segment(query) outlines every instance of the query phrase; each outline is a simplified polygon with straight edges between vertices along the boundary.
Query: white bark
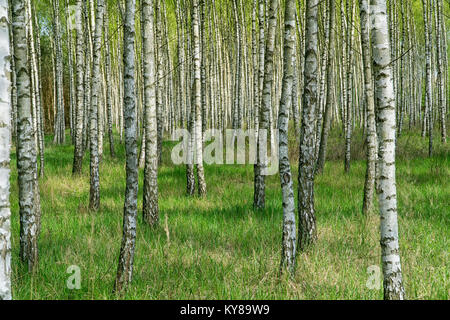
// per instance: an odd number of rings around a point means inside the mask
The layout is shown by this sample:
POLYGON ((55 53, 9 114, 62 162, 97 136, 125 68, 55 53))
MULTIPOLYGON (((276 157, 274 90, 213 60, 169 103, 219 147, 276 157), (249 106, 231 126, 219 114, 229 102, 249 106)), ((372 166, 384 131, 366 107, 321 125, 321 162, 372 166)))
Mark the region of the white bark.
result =
POLYGON ((194 128, 195 136, 195 162, 197 170, 198 188, 199 196, 206 196, 206 183, 204 175, 203 160, 203 144, 202 121, 202 110, 201 87, 201 61, 203 52, 201 52, 199 18, 199 0, 194 0, 192 21, 193 27, 194 55, 194 86, 193 97, 195 112, 194 128))
POLYGON ((65 143, 65 116, 64 107, 63 84, 63 57, 61 39, 60 13, 59 0, 53 0, 53 12, 54 26, 53 33, 54 31, 55 51, 55 90, 56 96, 55 101, 56 107, 55 130, 54 143, 61 144, 65 143))
POLYGON ((302 121, 300 141, 298 188, 299 229, 298 246, 300 250, 302 250, 317 240, 317 236, 314 202, 314 182, 315 160, 315 133, 314 128, 317 104, 317 98, 318 58, 318 4, 319 0, 307 0, 306 5, 306 40, 305 49, 304 88, 302 108, 302 121))
POLYGON ((83 7, 82 0, 77 0, 76 29, 76 72, 77 80, 76 97, 77 101, 76 105, 75 130, 75 144, 73 170, 73 174, 81 174, 83 154, 83 141, 84 113, 84 77, 85 77, 84 73, 85 53, 84 48, 85 44, 84 37, 84 31, 82 27, 82 17, 83 7))
POLYGON ((295 266, 296 244, 295 198, 294 197, 292 173, 289 161, 288 137, 289 110, 292 103, 292 89, 294 74, 293 58, 295 50, 295 0, 286 0, 285 9, 284 54, 282 94, 280 104, 278 120, 279 138, 279 169, 282 193, 283 221, 282 253, 281 270, 285 268, 293 275, 295 266))
MULTIPOLYGON (((261 149, 266 145, 265 141, 267 141, 267 129, 270 129, 270 118, 272 94, 274 78, 274 54, 276 30, 277 15, 279 4, 279 0, 270 0, 270 6, 269 13, 266 48, 264 54, 265 61, 264 64, 264 76, 263 85, 259 115, 258 144, 257 142, 257 163, 254 167, 254 200, 253 204, 254 208, 261 209, 265 209, 265 178, 264 173, 267 163, 267 155, 265 151, 269 148, 261 149)), ((260 27, 263 27, 263 25, 260 20, 260 27)))
POLYGON ((373 200, 375 180, 376 145, 375 103, 374 98, 372 69, 370 47, 370 28, 369 19, 370 13, 368 0, 360 0, 360 14, 361 36, 364 71, 364 78, 365 100, 367 111, 367 136, 366 140, 367 148, 367 165, 364 190, 363 212, 366 213, 373 209, 373 200))
POLYGON ((26 14, 25 1, 21 0, 13 0, 12 22, 14 41, 14 50, 15 68, 17 83, 17 119, 18 123, 17 134, 17 164, 19 189, 20 225, 20 258, 27 264, 29 271, 33 271, 38 262, 38 246, 37 244, 40 231, 40 197, 37 176, 37 172, 36 149, 35 144, 31 110, 31 94, 30 67, 28 53, 28 45, 26 35, 26 14))
POLYGON ((9 199, 10 191, 10 159, 11 137, 11 88, 11 68, 10 41, 9 26, 10 20, 8 14, 8 0, 0 0, 0 300, 12 300, 11 289, 11 256, 10 203, 9 199))
POLYGON ((99 118, 99 112, 101 88, 100 68, 101 52, 101 45, 103 25, 104 0, 97 0, 97 6, 94 39, 94 49, 92 89, 90 104, 90 125, 89 129, 90 135, 90 197, 89 208, 95 211, 99 209, 100 203, 100 193, 99 170, 99 134, 98 130, 99 118))
POLYGON ((119 263, 115 285, 115 292, 120 293, 126 289, 132 278, 136 235, 137 213, 138 177, 137 148, 137 133, 135 85, 135 22, 136 0, 127 0, 126 3, 124 31, 124 54, 123 58, 124 62, 124 104, 123 115, 125 122, 125 127, 126 171, 126 184, 123 225, 123 235, 119 259, 119 263))
POLYGON ((145 135, 143 141, 145 141, 145 162, 144 177, 143 200, 143 220, 152 226, 158 223, 159 218, 158 213, 158 194, 157 175, 158 165, 157 142, 157 128, 156 105, 156 88, 155 84, 156 80, 154 39, 155 40, 153 24, 154 24, 154 8, 152 0, 142 0, 143 9, 142 13, 143 33, 142 37, 144 60, 143 70, 144 74, 144 115, 145 127, 144 131, 145 135))
POLYGON ((397 215, 397 194, 396 189, 395 166, 396 113, 395 102, 394 81, 392 72, 388 25, 386 10, 386 0, 371 0, 372 10, 372 44, 376 99, 377 111, 377 129, 379 149, 377 189, 379 202, 381 223, 380 222, 382 261, 384 280, 384 299, 404 299, 404 291, 402 281, 401 265, 400 260, 397 215))

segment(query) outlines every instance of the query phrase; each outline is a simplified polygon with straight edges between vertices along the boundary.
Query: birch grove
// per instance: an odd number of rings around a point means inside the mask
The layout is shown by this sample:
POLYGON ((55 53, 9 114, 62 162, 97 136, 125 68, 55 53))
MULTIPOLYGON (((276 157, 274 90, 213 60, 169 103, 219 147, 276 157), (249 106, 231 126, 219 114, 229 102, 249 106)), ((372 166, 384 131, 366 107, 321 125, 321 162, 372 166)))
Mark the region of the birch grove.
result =
MULTIPOLYGON (((366 255, 377 259, 382 271, 384 300, 402 300, 415 295, 415 287, 403 281, 413 269, 410 250, 411 226, 403 227, 412 216, 429 214, 424 205, 440 206, 441 182, 436 178, 445 177, 449 166, 437 164, 447 156, 450 95, 448 47, 450 4, 443 0, 299 0, 0 0, 0 300, 12 300, 15 287, 29 280, 48 272, 49 246, 56 243, 61 221, 68 228, 91 229, 88 240, 91 258, 105 233, 117 255, 115 279, 110 284, 114 297, 133 297, 140 284, 134 281, 160 270, 152 265, 162 251, 168 270, 178 263, 188 266, 187 248, 198 253, 206 247, 199 240, 204 231, 212 248, 207 257, 222 268, 232 256, 236 275, 241 259, 228 252, 247 241, 233 236, 256 239, 267 251, 262 259, 270 260, 274 251, 279 260, 277 276, 288 275, 293 296, 319 284, 307 282, 304 268, 313 266, 336 243, 342 246, 344 239, 336 239, 341 223, 348 224, 348 234, 359 233, 357 247, 380 251, 366 255), (431 179, 434 187, 415 192, 406 189, 409 181, 419 186, 431 179), (262 230, 280 235, 273 247, 262 230), (231 213, 232 230, 219 225, 231 213), (201 219, 201 233, 195 233, 195 219, 201 219), (233 230, 241 223, 246 223, 246 232, 233 230), (373 229, 381 241, 373 244, 373 229), (270 219, 270 228, 258 224, 270 219), (332 216, 336 225, 326 224, 332 216), (186 246, 173 244, 181 239, 186 246), (145 259, 139 250, 150 254, 145 259)), ((258 262, 266 277, 275 274, 271 266, 258 262)), ((146 294, 153 298, 153 282, 148 284, 146 294)), ((202 257, 198 254, 193 263, 202 263, 202 257)), ((72 259, 70 250, 66 248, 67 260, 72 259)), ((364 265, 370 260, 358 256, 364 265)), ((427 251, 418 245, 413 250, 427 251)))

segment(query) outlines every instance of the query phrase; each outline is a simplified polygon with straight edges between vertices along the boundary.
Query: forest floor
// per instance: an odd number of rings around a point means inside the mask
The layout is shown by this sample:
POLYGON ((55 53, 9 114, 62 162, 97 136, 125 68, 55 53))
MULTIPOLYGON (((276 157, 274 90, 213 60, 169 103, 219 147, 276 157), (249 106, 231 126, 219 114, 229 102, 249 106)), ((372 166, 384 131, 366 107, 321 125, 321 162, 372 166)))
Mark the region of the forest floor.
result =
MULTIPOLYGON (((316 206, 318 242, 307 251, 298 255, 294 279, 279 276, 282 217, 280 184, 278 174, 267 178, 266 210, 253 211, 253 165, 205 165, 208 196, 204 199, 186 197, 185 165, 173 166, 169 157, 173 142, 164 143, 163 163, 159 171, 160 225, 152 230, 142 222, 142 169, 140 173, 138 226, 133 281, 123 299, 382 299, 382 288, 368 289, 367 284, 372 279, 368 270, 372 266, 380 266, 379 217, 376 212, 363 217, 361 213, 365 167, 362 132, 354 132, 352 161, 350 174, 344 174, 343 155, 344 141, 335 130, 332 134, 324 173, 316 178, 316 206)), ((101 209, 96 213, 88 211, 89 191, 89 156, 85 155, 82 176, 72 178, 73 147, 68 143, 63 146, 52 146, 51 137, 46 137, 46 175, 40 182, 42 213, 42 227, 39 244, 39 269, 31 276, 19 260, 19 226, 18 191, 15 149, 12 154, 12 175, 11 179, 13 295, 15 299, 117 299, 112 293, 117 267, 122 234, 122 224, 125 183, 125 150, 116 137, 117 158, 111 160, 108 144, 104 145, 104 154, 100 169, 101 209), (72 265, 79 266, 81 273, 81 290, 70 290, 65 283, 71 274, 66 271, 72 265)), ((433 157, 427 158, 427 138, 421 138, 418 129, 399 137, 397 153, 397 177, 401 258, 406 295, 410 299, 449 299, 450 291, 449 279, 450 273, 448 253, 450 225, 450 143, 441 144, 436 130, 433 157)), ((291 138, 291 159, 297 159, 298 152, 295 138, 291 138)), ((297 178, 297 161, 292 161, 293 174, 297 178)))

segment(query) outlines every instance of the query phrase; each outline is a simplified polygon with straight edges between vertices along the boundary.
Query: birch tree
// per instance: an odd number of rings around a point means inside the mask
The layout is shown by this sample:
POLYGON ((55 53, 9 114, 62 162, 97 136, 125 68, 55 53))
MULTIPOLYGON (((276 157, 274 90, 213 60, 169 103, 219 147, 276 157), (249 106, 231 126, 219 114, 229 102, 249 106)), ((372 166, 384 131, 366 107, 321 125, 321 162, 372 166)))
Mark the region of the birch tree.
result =
POLYGON ((436 0, 436 6, 435 16, 437 21, 436 26, 436 46, 437 58, 436 56, 437 64, 438 91, 439 109, 440 122, 441 138, 441 142, 445 144, 447 140, 446 133, 446 117, 445 94, 446 85, 445 82, 445 72, 448 72, 445 68, 444 57, 442 57, 448 53, 444 48, 444 39, 441 39, 446 36, 446 32, 442 32, 442 25, 446 26, 442 19, 442 6, 442 0, 436 0))
POLYGON ((347 44, 346 42, 347 48, 347 90, 346 99, 347 97, 346 105, 347 109, 345 129, 345 158, 344 165, 346 174, 350 171, 351 149, 352 122, 353 94, 353 51, 352 45, 353 41, 353 0, 346 0, 347 18, 347 44))
POLYGON ((240 117, 242 105, 241 104, 241 66, 242 62, 241 45, 241 32, 239 15, 238 10, 238 0, 233 0, 233 9, 235 21, 236 33, 236 62, 235 85, 234 92, 235 96, 233 114, 233 129, 240 129, 242 124, 241 117, 240 117))
POLYGON ((98 112, 100 102, 101 88, 101 75, 100 71, 101 49, 103 24, 104 4, 104 0, 97 0, 95 30, 93 44, 93 73, 90 107, 90 124, 89 128, 90 138, 90 193, 89 209, 97 211, 100 205, 100 192, 99 169, 99 151, 98 112))
MULTIPOLYGON (((267 31, 266 48, 264 52, 264 76, 261 103, 259 115, 259 124, 257 148, 257 161, 254 172, 254 199, 253 206, 257 209, 265 209, 265 181, 264 170, 267 164, 267 156, 266 152, 267 138, 267 131, 269 128, 269 117, 271 108, 272 90, 274 73, 273 58, 275 43, 277 16, 279 1, 277 0, 271 0, 270 4, 268 26, 267 31), (262 152, 260 151, 264 148, 262 152)), ((265 26, 260 22, 260 29, 265 26)))
POLYGON ((89 129, 89 118, 90 110, 89 106, 91 102, 92 68, 92 50, 93 52, 92 44, 92 40, 89 22, 88 1, 83 1, 84 34, 85 44, 85 55, 84 86, 84 113, 82 137, 83 154, 87 149, 88 145, 89 129))
POLYGON ((156 93, 156 86, 155 54, 154 43, 155 39, 154 30, 154 9, 152 0, 142 0, 142 14, 143 32, 142 39, 143 45, 144 63, 143 67, 144 75, 144 101, 145 141, 146 145, 145 150, 145 158, 143 196, 143 218, 145 222, 152 226, 158 223, 159 218, 158 209, 158 192, 157 175, 158 165, 157 142, 156 93))
POLYGON ((258 63, 258 48, 257 41, 256 22, 257 0, 253 0, 252 9, 252 52, 253 74, 253 103, 254 123, 254 127, 256 131, 259 125, 258 121, 259 103, 259 86, 258 63))
POLYGON ((124 104, 123 115, 125 122, 126 175, 126 184, 123 225, 123 233, 119 259, 119 264, 115 284, 115 292, 120 293, 125 291, 132 279, 136 234, 137 211, 138 175, 137 150, 137 134, 135 86, 135 22, 136 0, 126 0, 126 8, 125 8, 123 41, 124 45, 123 57, 124 79, 124 104))
POLYGON ((75 19, 76 37, 76 75, 77 79, 76 84, 76 101, 75 134, 74 153, 73 174, 81 174, 82 169, 83 151, 83 144, 84 114, 85 105, 84 104, 84 74, 85 54, 84 47, 85 43, 84 36, 84 31, 82 27, 82 23, 83 7, 82 0, 77 0, 77 10, 75 19))
POLYGON ((371 32, 375 86, 375 95, 377 110, 378 161, 377 191, 380 210, 381 251, 384 281, 384 298, 391 300, 404 299, 404 292, 400 260, 397 215, 397 199, 395 169, 395 152, 396 118, 394 83, 391 64, 390 46, 386 6, 386 0, 371 0, 372 15, 371 32))
POLYGON ((316 241, 317 237, 314 201, 315 142, 315 119, 317 104, 318 42, 318 6, 319 0, 306 0, 306 23, 305 36, 306 40, 305 47, 304 86, 302 109, 302 121, 300 137, 299 171, 298 182, 299 235, 298 240, 298 246, 300 250, 303 250, 309 245, 316 241))
POLYGON ((110 154, 112 158, 116 157, 114 142, 113 129, 113 116, 112 87, 112 81, 111 58, 110 42, 109 31, 109 16, 107 2, 105 4, 104 27, 104 33, 105 61, 106 83, 106 97, 107 119, 108 134, 109 140, 110 154))
POLYGON ((161 0, 155 0, 156 7, 155 5, 156 12, 155 17, 156 42, 156 46, 157 78, 157 89, 156 93, 157 109, 157 122, 158 144, 158 162, 160 165, 162 158, 162 153, 163 127, 163 113, 164 105, 163 101, 164 85, 164 64, 162 42, 162 35, 163 31, 162 20, 161 0))
POLYGON ((67 47, 67 58, 69 73, 69 116, 70 132, 73 144, 75 136, 74 129, 75 125, 74 124, 75 118, 74 114, 75 110, 76 92, 75 85, 75 79, 73 69, 73 48, 72 44, 73 40, 73 30, 68 20, 71 19, 69 9, 69 0, 65 0, 65 13, 66 25, 67 47))
POLYGON ((365 102, 367 110, 367 132, 366 136, 367 152, 367 164, 364 189, 363 213, 367 213, 373 209, 373 199, 375 183, 375 173, 376 151, 377 148, 376 143, 375 105, 374 97, 372 69, 370 40, 369 7, 369 0, 360 0, 360 23, 361 35, 362 55, 364 67, 364 76, 365 102))
POLYGON ((53 0, 53 14, 54 24, 53 28, 55 45, 55 89, 56 95, 55 99, 56 107, 56 115, 54 131, 55 131, 54 139, 54 143, 59 144, 63 144, 65 141, 65 118, 64 107, 63 84, 63 58, 61 40, 60 10, 59 4, 59 0, 53 0))
POLYGON ((291 275, 294 274, 296 249, 296 234, 295 205, 292 175, 289 161, 288 148, 288 134, 289 112, 292 102, 292 89, 294 74, 293 57, 295 50, 295 38, 296 34, 295 25, 295 17, 296 7, 295 0, 286 0, 285 5, 284 42, 283 75, 282 92, 279 110, 278 120, 279 138, 279 171, 282 191, 283 223, 282 250, 281 269, 287 268, 291 275))
POLYGON ((0 300, 12 300, 11 287, 11 223, 10 200, 10 152, 12 135, 11 134, 11 113, 12 109, 11 82, 11 61, 10 42, 9 25, 10 21, 9 14, 9 5, 8 0, 0 0, 0 100, 0 300))
POLYGON ((17 166, 18 172, 19 194, 20 234, 20 254, 21 260, 27 264, 29 271, 33 271, 38 262, 38 239, 40 231, 40 212, 41 214, 39 188, 37 178, 37 162, 35 141, 33 125, 32 121, 30 88, 31 84, 31 77, 28 53, 28 46, 26 34, 26 4, 25 0, 12 0, 12 23, 14 43, 14 56, 17 85, 17 166))
MULTIPOLYGON (((329 30, 329 43, 327 47, 328 52, 327 67, 327 86, 325 103, 325 109, 323 119, 323 127, 321 131, 321 135, 319 151, 317 163, 316 172, 322 173, 325 163, 327 148, 329 132, 331 123, 332 112, 332 108, 334 89, 334 83, 333 66, 334 56, 335 34, 334 30, 329 30)), ((329 29, 334 28, 336 20, 335 11, 335 0, 329 0, 329 5, 330 9, 329 16, 329 29)))
POLYGON ((194 78, 193 97, 195 112, 194 128, 195 140, 195 161, 197 172, 198 193, 200 197, 206 196, 206 183, 203 164, 203 143, 202 120, 202 110, 201 87, 201 56, 204 52, 201 52, 199 18, 199 0, 193 0, 192 22, 194 47, 193 59, 194 67, 194 78))
POLYGON ((37 37, 35 34, 35 30, 39 30, 38 27, 35 11, 32 6, 31 1, 27 0, 26 6, 27 14, 29 21, 27 30, 28 30, 30 66, 31 74, 31 84, 32 106, 32 110, 33 126, 35 131, 35 143, 39 152, 39 160, 40 164, 39 173, 40 177, 44 175, 44 143, 42 115, 41 92, 40 69, 39 56, 40 58, 40 36, 38 31, 37 37))
POLYGON ((427 124, 429 140, 429 148, 428 153, 431 158, 433 147, 433 102, 432 85, 431 62, 432 38, 431 22, 430 5, 429 0, 422 0, 423 8, 424 25, 425 33, 425 58, 426 64, 425 68, 426 72, 425 83, 426 107, 425 105, 424 123, 427 124))

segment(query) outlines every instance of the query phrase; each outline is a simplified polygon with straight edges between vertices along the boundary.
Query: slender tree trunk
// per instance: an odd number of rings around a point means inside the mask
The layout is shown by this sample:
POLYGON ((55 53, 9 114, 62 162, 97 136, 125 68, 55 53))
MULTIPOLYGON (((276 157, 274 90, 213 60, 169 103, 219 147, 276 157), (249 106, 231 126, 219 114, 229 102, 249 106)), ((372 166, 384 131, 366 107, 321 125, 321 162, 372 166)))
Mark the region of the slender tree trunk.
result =
POLYGON ((441 39, 447 35, 444 33, 441 34, 442 26, 442 0, 436 0, 436 7, 435 16, 437 21, 436 26, 436 47, 437 55, 436 59, 437 63, 438 93, 439 107, 440 119, 441 141, 442 143, 446 143, 447 140, 446 135, 446 122, 445 115, 446 111, 445 104, 445 75, 446 69, 444 69, 444 60, 443 56, 447 54, 447 52, 443 50, 443 39, 441 39))
POLYGON ((379 149, 378 170, 378 179, 377 191, 379 202, 381 222, 380 226, 381 236, 381 250, 384 280, 384 298, 390 300, 397 299, 404 300, 404 290, 402 282, 402 276, 399 249, 397 214, 397 199, 395 169, 395 132, 396 120, 395 95, 393 88, 394 79, 392 73, 392 68, 389 62, 391 60, 387 17, 386 12, 386 0, 371 0, 372 16, 372 39, 373 61, 376 92, 377 111, 377 128, 379 149))
POLYGON ((399 86, 398 93, 398 109, 397 139, 401 135, 403 128, 404 117, 405 111, 405 98, 404 100, 405 92, 405 76, 400 76, 405 74, 406 68, 404 67, 405 63, 405 58, 404 53, 406 49, 405 44, 406 39, 405 16, 404 6, 406 1, 401 1, 400 6, 402 22, 401 31, 400 52, 401 56, 399 62, 400 65, 398 73, 399 74, 398 79, 399 86))
POLYGON ((364 189, 363 209, 363 213, 367 213, 374 208, 373 200, 375 183, 375 167, 377 158, 376 155, 377 150, 376 141, 375 106, 373 85, 372 66, 370 40, 369 0, 360 0, 360 22, 361 36, 362 54, 364 69, 364 79, 365 103, 367 110, 367 132, 366 136, 367 152, 367 164, 364 189))
POLYGON ((233 9, 235 21, 236 29, 236 66, 234 94, 234 99, 235 97, 233 108, 233 129, 241 129, 241 122, 240 115, 242 106, 241 103, 241 66, 242 62, 241 51, 241 38, 240 21, 238 11, 238 0, 233 0, 233 9))
POLYGON ((30 0, 27 0, 27 8, 29 20, 29 24, 28 28, 29 36, 30 60, 32 93, 33 118, 35 134, 35 142, 39 155, 40 162, 39 175, 44 176, 44 152, 43 131, 41 117, 42 113, 40 72, 39 63, 40 50, 39 39, 39 31, 35 39, 35 32, 37 25, 35 22, 35 13, 30 0))
POLYGON ((350 170, 351 152, 352 119, 353 103, 353 95, 352 91, 353 87, 353 50, 352 46, 353 32, 353 0, 347 0, 347 4, 346 9, 349 16, 347 19, 347 81, 347 94, 346 96, 347 100, 346 104, 347 108, 345 136, 345 171, 347 174, 350 170))
POLYGON ((324 27, 324 36, 321 60, 320 67, 320 75, 318 102, 316 126, 316 159, 318 160, 320 149, 324 121, 323 121, 325 110, 327 88, 325 84, 328 76, 327 70, 329 58, 329 42, 331 30, 329 15, 330 16, 329 6, 325 1, 324 6, 323 21, 324 27))
POLYGON ((259 87, 258 66, 258 48, 257 41, 256 22, 257 0, 253 0, 252 13, 252 58, 253 68, 252 72, 253 76, 253 106, 252 110, 254 115, 254 126, 257 133, 259 124, 258 119, 259 119, 258 115, 259 111, 259 91, 260 91, 259 87))
MULTIPOLYGON (((323 121, 323 127, 321 133, 319 152, 316 170, 317 173, 322 173, 325 164, 328 139, 331 121, 332 113, 334 88, 334 80, 333 69, 334 53, 335 33, 334 29, 330 31, 329 39, 329 43, 327 47, 328 52, 327 67, 327 88, 326 92, 325 109, 323 121)), ((330 10, 329 15, 329 25, 331 30, 336 25, 335 20, 335 0, 330 0, 329 3, 330 10)))
POLYGON ((282 193, 283 221, 282 251, 281 266, 282 271, 285 267, 292 276, 294 274, 296 250, 296 239, 295 202, 293 187, 293 180, 289 161, 288 142, 289 109, 292 102, 292 87, 294 75, 293 60, 295 49, 295 20, 296 4, 295 0, 286 0, 285 7, 285 18, 283 72, 283 77, 281 98, 278 118, 279 140, 279 169, 282 193))
MULTIPOLYGON (((265 171, 267 164, 267 141, 269 125, 269 117, 271 106, 271 101, 274 73, 273 59, 274 54, 275 40, 277 19, 277 15, 279 4, 279 0, 271 0, 270 3, 267 39, 265 53, 263 89, 262 94, 259 118, 259 124, 257 150, 257 163, 255 167, 254 188, 254 199, 253 206, 257 209, 265 209, 265 171)), ((260 28, 263 27, 260 20, 260 28)))
POLYGON ((423 8, 424 21, 425 31, 425 46, 426 74, 425 85, 426 105, 424 117, 426 117, 426 121, 428 129, 429 141, 429 158, 432 154, 433 138, 433 107, 432 109, 433 103, 432 87, 431 70, 431 23, 430 4, 428 0, 422 0, 423 8))
POLYGON ((138 178, 137 145, 136 111, 135 90, 135 22, 136 0, 126 0, 126 4, 124 28, 124 105, 123 116, 125 120, 125 138, 126 160, 126 184, 123 225, 123 235, 120 253, 118 269, 115 284, 115 292, 120 293, 125 290, 131 281, 132 277, 136 235, 137 213, 138 178))
POLYGON ((299 117, 298 92, 299 87, 298 84, 298 74, 299 76, 298 60, 296 56, 297 54, 297 47, 294 48, 293 61, 294 75, 293 79, 292 98, 292 111, 294 123, 294 131, 296 139, 297 142, 299 138, 299 136, 300 122, 299 117))
POLYGON ((101 90, 101 76, 100 71, 101 49, 103 24, 104 4, 104 0, 98 0, 97 3, 95 30, 93 42, 93 74, 90 107, 90 125, 89 129, 90 135, 90 195, 89 209, 97 211, 100 205, 100 192, 99 169, 99 135, 98 128, 99 118, 98 120, 101 90))
POLYGON ((314 190, 315 146, 314 127, 317 104, 317 98, 318 58, 318 4, 319 0, 306 0, 306 37, 304 79, 304 87, 302 109, 302 121, 300 141, 298 188, 299 229, 298 246, 300 250, 303 250, 309 245, 316 241, 317 237, 316 222, 314 204, 314 190))
POLYGON ((178 102, 180 110, 180 124, 183 129, 186 124, 185 117, 186 119, 186 103, 185 101, 186 97, 184 89, 185 89, 185 41, 184 34, 185 30, 182 17, 181 1, 177 0, 176 5, 176 14, 178 30, 178 58, 178 71, 179 81, 178 85, 179 95, 179 100, 178 102))
MULTIPOLYGON (((43 177, 45 173, 45 156, 44 152, 45 146, 45 138, 44 134, 45 129, 44 120, 44 113, 42 101, 43 91, 42 92, 41 69, 41 54, 40 35, 39 31, 36 37, 36 54, 37 76, 37 80, 38 84, 36 89, 38 93, 37 100, 38 98, 38 133, 39 155, 39 163, 40 161, 39 170, 39 176, 43 177)), ((31 7, 33 12, 34 24, 36 30, 40 30, 34 2, 31 7)))
POLYGON ((207 0, 200 0, 199 4, 200 8, 200 23, 199 21, 200 29, 200 40, 201 62, 201 93, 202 123, 202 137, 207 128, 207 101, 206 97, 207 93, 206 78, 206 70, 207 58, 206 51, 207 53, 206 38, 205 15, 205 10, 206 6, 205 1, 207 0))
POLYGON ((109 34, 109 14, 107 10, 107 3, 105 3, 105 9, 106 7, 104 19, 105 37, 105 58, 106 80, 106 96, 107 118, 108 134, 109 140, 110 154, 112 158, 116 157, 115 151, 113 130, 112 121, 113 123, 112 114, 112 83, 111 78, 112 80, 111 61, 110 43, 109 34))
MULTIPOLYGON (((188 130, 190 134, 188 144, 188 162, 186 166, 187 189, 187 193, 189 196, 193 196, 195 192, 195 185, 194 162, 195 134, 195 111, 192 100, 193 94, 191 93, 192 85, 193 72, 192 71, 192 64, 189 60, 186 69, 186 90, 185 90, 187 97, 186 101, 188 104, 187 109, 188 121, 188 130)), ((191 36, 191 32, 187 32, 186 42, 187 52, 186 56, 188 57, 191 56, 192 51, 191 36)), ((187 14, 185 20, 187 26, 187 18, 187 14)))
POLYGON ((89 138, 89 134, 90 121, 89 123, 90 115, 90 110, 89 106, 91 102, 92 64, 92 48, 91 33, 89 23, 89 13, 87 5, 87 1, 85 1, 83 5, 84 17, 85 46, 86 50, 85 53, 85 67, 84 90, 84 111, 83 126, 84 128, 82 132, 83 148, 83 154, 87 150, 88 146, 89 138))
POLYGON ((37 178, 37 163, 35 142, 31 111, 30 80, 31 73, 29 68, 28 49, 26 34, 26 4, 24 0, 12 0, 12 22, 14 42, 14 50, 15 70, 17 82, 17 119, 18 123, 17 150, 17 166, 18 172, 19 194, 20 232, 20 254, 21 260, 27 264, 29 271, 33 271, 38 262, 38 239, 40 231, 40 212, 41 214, 39 188, 37 178))
POLYGON ((145 141, 146 145, 145 150, 145 159, 143 197, 143 218, 145 222, 152 226, 157 224, 159 219, 158 206, 158 195, 157 172, 158 168, 157 149, 156 87, 155 86, 156 78, 155 63, 154 34, 154 9, 152 0, 143 0, 142 15, 143 31, 142 39, 143 43, 144 65, 144 101, 145 141))
POLYGON ((77 89, 76 93, 77 101, 76 105, 75 134, 73 172, 74 175, 82 173, 82 164, 84 152, 83 151, 83 144, 84 114, 85 105, 84 104, 84 80, 85 54, 84 45, 85 47, 84 31, 82 27, 83 5, 81 0, 77 0, 77 12, 75 24, 76 30, 76 63, 77 89))
MULTIPOLYGON (((16 145, 17 137, 17 94, 16 75, 14 71, 15 67, 14 59, 10 59, 12 73, 11 71, 11 98, 12 108, 11 112, 12 118, 12 143, 16 145)), ((10 54, 12 58, 14 56, 13 27, 9 27, 9 34, 10 54)), ((12 24, 12 0, 7 0, 9 5, 8 16, 8 21, 12 24)))
POLYGON ((0 158, 1 165, 0 168, 0 270, 0 300, 12 300, 11 287, 11 216, 9 196, 10 196, 10 157, 11 141, 12 137, 11 132, 11 116, 12 106, 11 85, 11 70, 10 59, 11 55, 10 48, 10 34, 9 30, 10 18, 7 12, 10 12, 8 0, 0 0, 0 41, 3 45, 0 49, 0 79, 0 158))
POLYGON ((68 62, 69 74, 69 106, 70 132, 73 144, 75 140, 74 124, 75 122, 74 112, 75 108, 76 96, 73 69, 73 48, 72 44, 73 38, 72 40, 73 33, 72 35, 73 30, 71 28, 69 21, 70 17, 69 8, 69 0, 65 0, 65 11, 66 21, 67 43, 68 62))
POLYGON ((193 96, 195 117, 194 123, 195 145, 195 161, 197 172, 198 192, 200 197, 206 196, 206 184, 203 165, 203 143, 202 120, 202 110, 201 87, 201 63, 203 52, 201 51, 199 19, 199 0, 193 0, 192 24, 193 30, 194 51, 193 55, 194 71, 194 77, 193 96))
POLYGON ((155 4, 156 6, 156 14, 155 18, 156 22, 155 26, 156 34, 156 40, 157 48, 156 46, 157 68, 157 89, 156 93, 157 103, 157 112, 158 150, 158 164, 161 164, 162 156, 163 125, 163 113, 164 107, 163 102, 164 84, 164 62, 163 58, 162 37, 162 22, 161 5, 160 0, 157 0, 155 4))
POLYGON ((55 126, 55 130, 54 143, 59 144, 65 143, 65 118, 64 107, 63 84, 63 57, 61 41, 61 34, 59 0, 53 0, 53 9, 54 29, 55 51, 55 79, 56 101, 55 99, 57 114, 56 112, 55 126))

